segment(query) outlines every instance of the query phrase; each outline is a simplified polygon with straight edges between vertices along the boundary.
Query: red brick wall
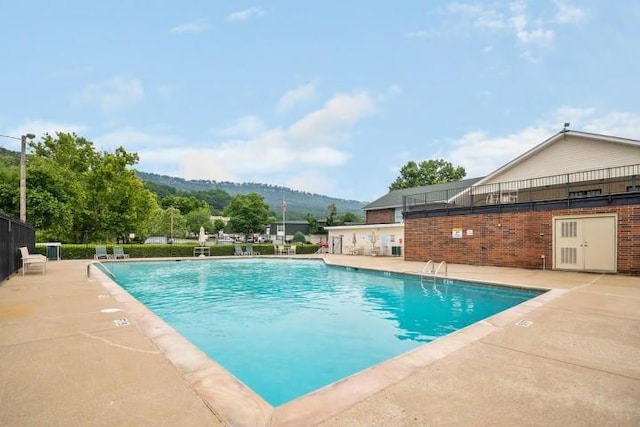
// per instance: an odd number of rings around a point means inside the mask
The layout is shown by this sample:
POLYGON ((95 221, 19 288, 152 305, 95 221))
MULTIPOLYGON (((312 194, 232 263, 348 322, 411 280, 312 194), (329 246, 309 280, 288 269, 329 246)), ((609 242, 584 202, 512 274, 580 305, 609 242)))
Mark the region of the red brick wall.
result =
POLYGON ((624 206, 510 213, 480 214, 439 217, 418 218, 405 220, 405 259, 409 261, 445 260, 450 263, 538 269, 542 268, 541 254, 546 257, 546 268, 552 268, 552 217, 564 215, 589 215, 603 213, 618 213, 618 236, 617 240, 618 252, 618 273, 640 274, 640 205, 624 206), (453 228, 462 228, 463 236, 459 239, 452 238, 453 228), (473 235, 467 235, 467 230, 473 230, 473 235))
POLYGON ((391 209, 384 209, 370 210, 366 211, 366 224, 386 224, 395 222, 395 211, 392 207, 391 209))

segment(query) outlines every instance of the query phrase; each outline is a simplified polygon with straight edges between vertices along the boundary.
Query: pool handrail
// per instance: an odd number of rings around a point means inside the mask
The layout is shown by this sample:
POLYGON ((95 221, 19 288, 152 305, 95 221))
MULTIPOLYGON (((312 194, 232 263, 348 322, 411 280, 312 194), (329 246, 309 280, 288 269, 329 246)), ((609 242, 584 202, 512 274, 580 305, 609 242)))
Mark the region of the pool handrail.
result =
POLYGON ((102 266, 103 268, 103 272, 107 272, 105 273, 110 276, 114 281, 117 280, 115 276, 103 263, 98 260, 94 260, 87 264, 87 277, 90 277, 90 267, 94 264, 98 264, 102 266))
POLYGON ((443 266, 444 266, 444 275, 447 276, 448 274, 448 266, 445 260, 441 261, 437 268, 435 268, 434 260, 429 260, 423 268, 421 273, 422 277, 428 275, 434 278, 437 276, 443 266))

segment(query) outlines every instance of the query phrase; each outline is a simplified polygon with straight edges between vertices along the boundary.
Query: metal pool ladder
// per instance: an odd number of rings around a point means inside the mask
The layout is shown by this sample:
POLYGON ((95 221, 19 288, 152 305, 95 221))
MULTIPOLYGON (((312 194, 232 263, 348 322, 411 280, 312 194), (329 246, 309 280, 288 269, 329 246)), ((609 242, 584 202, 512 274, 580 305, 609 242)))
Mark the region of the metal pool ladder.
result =
POLYGON ((95 260, 87 264, 87 277, 90 277, 90 269, 93 264, 98 264, 102 266, 103 268, 103 272, 111 277, 114 281, 117 280, 115 276, 104 264, 97 260, 95 260))
POLYGON ((440 262, 437 268, 435 268, 435 264, 433 260, 429 260, 426 264, 422 270, 421 274, 424 278, 424 276, 430 276, 435 279, 440 271, 444 266, 444 276, 448 276, 448 268, 447 264, 444 260, 440 262))

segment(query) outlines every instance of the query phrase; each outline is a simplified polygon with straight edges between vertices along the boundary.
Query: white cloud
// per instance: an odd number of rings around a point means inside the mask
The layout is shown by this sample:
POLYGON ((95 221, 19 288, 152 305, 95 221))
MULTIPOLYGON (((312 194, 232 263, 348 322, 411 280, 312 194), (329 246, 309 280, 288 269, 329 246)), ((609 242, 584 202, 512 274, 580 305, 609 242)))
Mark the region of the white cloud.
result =
POLYGON ((533 30, 528 29, 529 27, 529 18, 527 14, 527 7, 525 1, 518 1, 511 4, 511 9, 514 14, 509 21, 510 25, 515 31, 516 36, 519 41, 523 43, 544 42, 549 42, 553 41, 555 35, 553 31, 542 27, 541 21, 539 21, 533 30))
POLYGON ((128 128, 115 129, 91 139, 95 144, 96 148, 100 150, 112 151, 119 146, 125 147, 126 151, 132 153, 137 153, 139 157, 139 162, 134 168, 145 172, 158 173, 166 175, 179 176, 180 171, 178 166, 179 160, 184 152, 184 147, 189 145, 184 138, 174 135, 167 129, 155 129, 151 131, 128 128))
POLYGON ((324 107, 309 114, 293 125, 289 130, 291 137, 307 145, 312 143, 324 141, 328 139, 336 141, 334 130, 344 126, 353 124, 360 119, 373 113, 375 108, 374 103, 370 96, 366 92, 362 92, 354 95, 348 95, 340 94, 336 95, 324 105, 324 107))
POLYGON ((446 9, 450 13, 464 15, 470 18, 474 26, 483 28, 494 29, 501 29, 506 27, 507 23, 502 13, 481 4, 460 3, 455 2, 448 5, 446 9))
POLYGON ((556 120, 556 117, 558 123, 563 122, 561 123, 569 122, 577 126, 581 125, 584 121, 593 116, 597 111, 594 107, 584 108, 567 106, 563 106, 554 111, 552 120, 556 120))
POLYGON ((209 28, 209 26, 206 21, 202 20, 193 21, 184 23, 171 28, 169 32, 173 34, 194 33, 198 33, 203 32, 209 28))
POLYGON ((316 88, 314 83, 308 83, 286 92, 280 99, 276 107, 276 111, 281 114, 285 113, 289 111, 299 104, 307 102, 313 99, 316 93, 316 88))
MULTIPOLYGON (((29 120, 14 128, 3 130, 0 133, 1 134, 19 138, 22 135, 31 134, 35 135, 34 141, 38 141, 47 133, 54 137, 57 132, 70 133, 74 133, 79 134, 87 129, 87 126, 78 124, 60 122, 44 120, 29 120)), ((20 141, 12 139, 8 139, 2 138, 4 146, 15 146, 19 151, 20 147, 20 141)))
POLYGON ((569 24, 578 23, 584 20, 586 16, 586 12, 580 8, 570 5, 566 2, 561 0, 555 0, 558 10, 554 20, 560 24, 569 24))
POLYGON ((603 116, 595 118, 584 125, 584 130, 588 132, 599 133, 607 135, 616 136, 633 139, 640 140, 640 114, 636 114, 625 112, 609 112, 603 116))
POLYGON ((529 127, 506 136, 491 136, 482 131, 469 132, 456 140, 452 141, 452 149, 444 156, 454 164, 465 167, 468 177, 474 177, 483 176, 499 168, 542 142, 554 134, 561 130, 564 122, 571 122, 569 129, 634 139, 640 139, 640 114, 624 112, 608 112, 603 114, 592 108, 561 107, 546 117, 544 121, 537 125, 529 127))
POLYGON ((492 137, 481 131, 470 132, 453 142, 453 149, 448 153, 447 157, 453 164, 465 167, 468 177, 475 177, 484 176, 515 158, 546 139, 554 133, 549 129, 541 127, 530 127, 513 134, 501 137, 492 137))
POLYGON ((350 156, 339 143, 348 140, 351 127, 363 118, 372 114, 375 110, 374 102, 366 92, 355 94, 338 94, 326 102, 324 106, 308 114, 288 127, 267 129, 250 137, 229 140, 204 150, 190 150, 182 154, 181 175, 188 179, 208 179, 215 180, 271 182, 274 175, 286 173, 289 177, 298 177, 311 176, 320 169, 325 176, 326 170, 343 164, 349 160, 350 156))
POLYGON ((337 182, 325 173, 317 170, 311 171, 303 171, 296 175, 291 177, 286 181, 285 186, 296 190, 301 191, 319 194, 329 194, 333 192, 337 186, 337 182))
POLYGON ((106 113, 110 113, 124 108, 139 102, 143 100, 144 94, 142 83, 137 79, 128 79, 120 76, 116 76, 100 83, 93 83, 88 85, 78 94, 73 99, 74 103, 81 105, 87 105, 96 104, 106 113))
POLYGON ((151 132, 130 128, 123 128, 114 130, 98 136, 94 140, 96 144, 105 149, 111 149, 120 146, 127 147, 127 151, 136 152, 147 150, 151 151, 173 147, 178 147, 183 146, 185 142, 180 138, 165 132, 151 132))
POLYGON ((267 13, 261 8, 257 7, 253 7, 239 11, 233 12, 228 15, 226 19, 232 22, 240 22, 248 20, 255 17, 259 17, 264 15, 267 13))
MULTIPOLYGON (((444 8, 444 12, 460 19, 459 26, 475 28, 497 32, 507 32, 512 34, 520 45, 522 57, 532 62, 539 62, 539 57, 528 47, 532 45, 541 46, 547 46, 554 42, 556 35, 554 29, 549 27, 552 23, 558 23, 557 18, 551 21, 533 17, 527 9, 527 2, 523 0, 514 0, 505 7, 492 3, 467 3, 455 2, 444 8)), ((557 0, 558 7, 564 11, 565 19, 576 19, 571 17, 577 16, 578 12, 557 0)), ((490 53, 494 49, 490 46, 483 49, 483 53, 490 53)))

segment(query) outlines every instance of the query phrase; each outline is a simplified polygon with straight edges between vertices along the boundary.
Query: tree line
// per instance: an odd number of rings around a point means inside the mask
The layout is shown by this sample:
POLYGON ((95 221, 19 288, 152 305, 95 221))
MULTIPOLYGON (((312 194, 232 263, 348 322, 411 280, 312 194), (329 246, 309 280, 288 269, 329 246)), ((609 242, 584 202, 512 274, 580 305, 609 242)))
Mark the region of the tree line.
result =
MULTIPOLYGON (((169 186, 142 181, 137 175, 134 167, 139 161, 138 155, 118 146, 113 152, 97 151, 91 141, 74 133, 57 132, 55 136, 45 134, 40 141, 30 141, 27 168, 27 222, 36 226, 39 241, 59 241, 67 243, 128 242, 132 239, 141 240, 149 236, 171 236, 180 237, 196 234, 202 226, 208 233, 216 233, 226 225, 221 220, 211 222, 211 215, 230 216, 230 221, 226 226, 231 232, 245 234, 262 233, 266 225, 278 219, 278 215, 269 209, 262 196, 255 193, 230 195, 223 190, 184 191, 169 186)), ((19 154, 0 150, 0 212, 15 217, 19 214, 19 154)), ((326 225, 361 220, 350 211, 338 217, 335 204, 327 206, 326 225)), ((305 217, 316 231, 323 231, 315 217, 307 213, 305 217)))

